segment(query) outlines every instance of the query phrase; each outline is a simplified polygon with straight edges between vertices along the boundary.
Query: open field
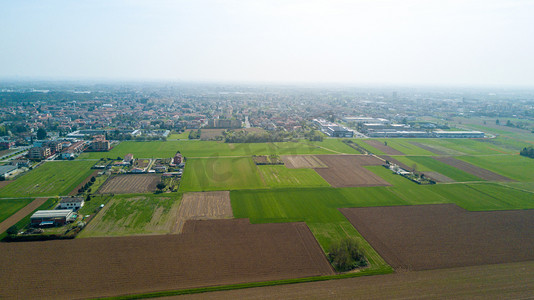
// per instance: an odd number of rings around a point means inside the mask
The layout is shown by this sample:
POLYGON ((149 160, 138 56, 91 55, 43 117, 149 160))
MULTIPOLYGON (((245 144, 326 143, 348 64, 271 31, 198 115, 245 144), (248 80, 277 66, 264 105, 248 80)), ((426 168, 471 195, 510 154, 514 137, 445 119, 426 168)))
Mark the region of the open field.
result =
POLYGON ((330 186, 314 169, 291 169, 287 168, 283 165, 260 165, 257 166, 264 181, 267 186, 276 188, 279 187, 313 187, 330 186))
POLYGON ((0 227, 0 234, 5 232, 8 228, 16 224, 35 210, 40 206, 46 202, 47 198, 38 198, 34 200, 32 199, 8 200, 0 200, 0 203, 10 202, 9 203, 17 202, 16 206, 12 206, 11 203, 10 206, 5 208, 0 206, 1 210, 0 227), (14 208, 19 208, 15 210, 14 208))
POLYGON ((433 146, 427 145, 417 142, 412 141, 411 144, 415 146, 423 149, 433 154, 442 155, 446 155, 450 154, 448 152, 433 146))
POLYGON ((317 146, 322 148, 325 149, 330 150, 335 153, 339 154, 343 153, 348 154, 360 154, 358 151, 349 146, 342 142, 343 139, 339 138, 326 138, 322 141, 304 141, 304 143, 317 146))
POLYGON ((281 157, 282 160, 287 168, 326 168, 327 166, 315 156, 311 155, 286 155, 281 157))
POLYGON ((479 167, 486 169, 518 181, 534 181, 534 159, 529 158, 518 155, 501 155, 497 156, 462 156, 457 158, 479 167))
POLYGON ((117 175, 109 177, 105 183, 98 189, 98 194, 119 194, 142 193, 155 192, 157 184, 161 181, 161 175, 155 174, 126 174, 124 175, 117 175))
POLYGON ((0 197, 16 197, 43 196, 66 195, 72 191, 76 186, 90 175, 93 171, 91 168, 94 163, 93 161, 59 161, 55 162, 46 162, 37 168, 18 178, 13 182, 6 186, 0 189, 0 197))
POLYGON ((0 189, 6 186, 12 182, 14 181, 10 180, 6 180, 4 181, 0 181, 0 189))
POLYGON ((265 187, 260 177, 258 169, 250 157, 240 157, 238 158, 218 158, 196 159, 188 159, 186 165, 180 186, 180 191, 186 192, 191 191, 231 190, 238 189, 244 189, 265 188, 265 187))
POLYGON ((19 210, 27 205, 31 202, 32 202, 32 199, 1 199, 0 202, 0 223, 19 210))
POLYGON ((431 146, 433 148, 438 149, 450 155, 481 155, 504 154, 513 154, 518 152, 516 151, 495 145, 487 142, 489 139, 412 139, 412 140, 422 144, 431 146))
POLYGON ((187 220, 198 220, 221 219, 228 219, 233 218, 233 214, 230 199, 230 195, 228 191, 218 191, 214 192, 193 192, 184 194, 179 208, 177 220, 173 229, 172 230, 173 233, 181 233, 183 226, 187 220))
POLYGON ((445 156, 441 157, 435 157, 433 158, 448 165, 461 170, 485 180, 500 181, 512 181, 511 179, 483 168, 478 167, 474 165, 461 160, 459 160, 453 157, 448 157, 445 156))
POLYGON ((19 298, 62 299, 87 298, 216 285, 272 280, 333 274, 331 267, 305 224, 301 223, 287 224, 250 224, 245 220, 213 220, 209 221, 188 221, 182 235, 162 235, 109 238, 94 238, 54 241, 0 244, 0 256, 9 258, 0 267, 0 298, 19 298), (50 270, 54 270, 54 276, 50 276, 50 270), (79 274, 82 269, 83 277, 79 274))
POLYGON ((435 205, 404 206, 390 207, 344 208, 340 210, 381 256, 395 269, 418 270, 525 261, 534 259, 534 239, 529 224, 534 223, 534 210, 497 211, 485 212, 468 212, 455 205, 449 204, 435 205))
MULTIPOLYGON (((138 195, 128 195, 114 196, 95 217, 82 231, 78 237, 113 236, 118 236, 140 234, 160 234, 171 233, 177 220, 178 210, 180 203, 180 194, 173 194, 145 195, 142 194, 138 195)), ((98 201, 96 198, 90 201, 98 201)))
POLYGON ((188 139, 190 130, 185 130, 184 132, 180 133, 171 133, 168 137, 168 139, 172 140, 173 139, 188 139))
POLYGON ((361 166, 372 165, 378 165, 382 164, 382 161, 372 156, 358 155, 323 155, 317 157, 329 167, 327 168, 319 168, 314 170, 331 185, 334 187, 347 187, 370 186, 380 186, 391 185, 378 176, 364 168, 361 166))
POLYGON ((479 181, 483 179, 457 168, 436 159, 432 157, 424 156, 411 156, 402 158, 396 157, 400 159, 405 159, 412 162, 416 164, 418 171, 426 171, 427 169, 431 172, 436 172, 445 176, 455 181, 461 182, 472 181, 479 181))
POLYGON ((214 139, 218 136, 221 136, 222 138, 222 134, 225 129, 202 129, 200 139, 203 140, 207 140, 214 139))
POLYGON ((364 140, 364 142, 373 147, 388 155, 403 155, 405 154, 391 147, 385 145, 384 142, 376 140, 364 140))
POLYGON ((408 272, 315 282, 234 290, 161 298, 167 300, 171 299, 184 300, 211 299, 307 299, 526 299, 531 298, 534 287, 534 261, 525 262, 444 269, 408 272))
POLYGON ((148 142, 136 142, 130 141, 122 142, 118 145, 108 152, 94 152, 82 153, 79 157, 83 159, 115 158, 119 157, 123 158, 127 153, 133 153, 135 158, 168 158, 173 157, 176 152, 179 151, 188 158, 203 157, 237 156, 266 155, 288 155, 311 154, 334 154, 335 152, 310 144, 298 142, 260 143, 236 143, 236 144, 212 141, 197 141, 187 140, 185 141, 170 141, 162 142, 158 141, 148 142))

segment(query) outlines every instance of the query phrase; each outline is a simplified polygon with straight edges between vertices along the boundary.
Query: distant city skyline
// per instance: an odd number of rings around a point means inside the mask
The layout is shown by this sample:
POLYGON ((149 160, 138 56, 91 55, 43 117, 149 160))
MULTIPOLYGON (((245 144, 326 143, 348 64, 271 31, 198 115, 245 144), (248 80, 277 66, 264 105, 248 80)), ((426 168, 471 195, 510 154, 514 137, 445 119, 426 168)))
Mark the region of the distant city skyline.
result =
POLYGON ((381 85, 506 86, 534 87, 534 18, 534 1, 477 0, 457 1, 390 0, 366 1, 238 1, 104 0, 75 2, 63 0, 41 1, 32 0, 0 3, 0 79, 154 81, 284 83, 364 84, 381 85))

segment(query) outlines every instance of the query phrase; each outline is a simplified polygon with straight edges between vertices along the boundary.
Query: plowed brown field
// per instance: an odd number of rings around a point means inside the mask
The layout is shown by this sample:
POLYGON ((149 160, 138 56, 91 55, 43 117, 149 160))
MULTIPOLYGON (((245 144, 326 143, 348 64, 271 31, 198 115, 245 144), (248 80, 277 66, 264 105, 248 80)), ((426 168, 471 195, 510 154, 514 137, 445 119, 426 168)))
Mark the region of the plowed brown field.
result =
POLYGON ((311 155, 285 155, 287 156, 282 156, 281 158, 287 168, 325 168, 327 167, 320 159, 315 156, 311 155))
POLYGON ((340 210, 371 245, 388 263, 396 269, 421 270, 524 261, 534 260, 534 232, 531 225, 534 224, 534 210, 471 212, 465 210, 453 204, 439 204, 437 205, 424 205, 358 208, 341 208, 340 210))
POLYGON ((437 172, 432 172, 424 171, 426 172, 422 172, 425 176, 432 179, 437 182, 454 182, 454 180, 448 177, 437 172))
POLYGON ((364 142, 373 147, 379 150, 388 155, 403 155, 405 154, 391 147, 384 145, 384 143, 376 140, 364 140, 364 142))
POLYGON ((361 155, 318 155, 317 157, 329 167, 327 168, 317 168, 314 170, 331 185, 334 187, 351 187, 374 186, 388 186, 390 184, 377 175, 366 169, 362 166, 371 165, 381 165, 383 162, 379 159, 373 156, 361 155))
POLYGON ((247 220, 216 220, 212 221, 187 221, 182 235, 163 235, 108 238, 94 238, 38 242, 12 243, 0 243, 0 255, 3 259, 0 269, 0 298, 41 299, 67 299, 96 297, 238 283, 333 274, 331 267, 305 223, 249 224, 247 220))
POLYGON ((104 184, 99 188, 98 193, 101 194, 113 194, 136 193, 141 193, 152 192, 156 190, 156 186, 161 180, 161 175, 151 174, 129 174, 125 175, 119 175, 108 178, 104 184))
POLYGON ((459 160, 453 157, 447 156, 442 156, 440 157, 432 157, 435 159, 449 165, 481 178, 485 180, 496 181, 513 181, 513 180, 504 176, 476 166, 461 160, 459 160))
POLYGON ((215 192, 201 192, 187 193, 183 195, 178 212, 177 222, 173 230, 174 233, 180 233, 186 221, 191 220, 226 219, 233 218, 233 213, 230 200, 230 191, 217 191, 215 192))

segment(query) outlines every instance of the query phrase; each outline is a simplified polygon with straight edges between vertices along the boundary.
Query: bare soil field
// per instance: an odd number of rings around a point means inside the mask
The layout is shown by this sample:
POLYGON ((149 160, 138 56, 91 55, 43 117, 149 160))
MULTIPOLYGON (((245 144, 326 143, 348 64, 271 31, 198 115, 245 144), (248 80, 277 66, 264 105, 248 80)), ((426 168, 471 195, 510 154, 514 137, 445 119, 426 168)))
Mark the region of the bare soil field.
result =
POLYGON ((534 260, 534 237, 531 225, 534 224, 534 210, 495 211, 479 212, 469 212, 453 204, 437 204, 433 205, 400 206, 357 208, 341 208, 340 210, 371 245, 392 267, 398 270, 420 270, 515 262, 534 260))
POLYGON ((373 147, 383 152, 388 155, 403 155, 405 154, 391 147, 384 145, 384 143, 376 140, 364 140, 364 142, 373 147))
POLYGON ((290 169, 299 168, 324 168, 329 167, 320 160, 320 159, 313 155, 285 155, 280 157, 287 168, 292 168, 290 169))
POLYGON ((485 180, 496 181, 514 181, 514 180, 488 170, 484 169, 461 160, 459 160, 453 157, 445 156, 439 157, 432 157, 435 159, 449 165, 481 178, 485 180))
POLYGON ((446 152, 439 149, 435 148, 431 146, 416 142, 410 142, 411 144, 428 151, 433 153, 436 154, 441 155, 445 155, 450 154, 446 152))
POLYGON ((96 177, 101 170, 96 170, 91 174, 67 195, 72 196, 73 196, 78 194, 78 190, 83 187, 86 183, 90 181, 91 177, 96 177))
POLYGON ((0 244, 0 255, 5 261, 0 266, 0 298, 38 299, 67 299, 99 297, 188 288, 333 274, 331 267, 318 244, 305 223, 249 224, 247 220, 213 220, 209 221, 187 221, 182 235, 164 235, 82 239, 0 244))
POLYGON ((444 183, 450 182, 454 182, 454 180, 446 176, 436 172, 422 172, 425 176, 432 179, 437 182, 446 182, 444 183))
POLYGON ((202 129, 200 139, 203 140, 209 140, 214 139, 218 136, 222 136, 222 134, 225 129, 202 129))
POLYGON ((98 193, 101 194, 114 194, 137 193, 155 192, 156 186, 161 180, 161 175, 153 174, 128 174, 126 175, 119 175, 113 176, 108 178, 104 184, 99 188, 98 193))
POLYGON ((187 220, 197 220, 220 219, 229 219, 233 218, 233 213, 230 200, 230 195, 229 191, 217 191, 213 192, 199 192, 185 193, 182 198, 178 213, 177 221, 172 232, 175 233, 181 233, 183 226, 187 220))
POLYGON ((381 165, 383 162, 376 157, 364 155, 318 155, 317 157, 329 167, 327 168, 316 168, 315 171, 333 187, 352 187, 375 186, 389 186, 390 184, 377 175, 366 169, 362 166, 373 165, 381 165))
POLYGON ((29 214, 35 210, 40 206, 45 203, 48 198, 36 198, 36 199, 21 209, 11 216, 0 223, 0 233, 1 233, 5 232, 8 228, 14 225, 29 214))
POLYGON ((411 272, 403 272, 385 275, 369 276, 345 279, 245 289, 160 298, 164 300, 173 299, 284 299, 527 299, 532 298, 534 287, 534 261, 517 263, 501 264, 411 272))

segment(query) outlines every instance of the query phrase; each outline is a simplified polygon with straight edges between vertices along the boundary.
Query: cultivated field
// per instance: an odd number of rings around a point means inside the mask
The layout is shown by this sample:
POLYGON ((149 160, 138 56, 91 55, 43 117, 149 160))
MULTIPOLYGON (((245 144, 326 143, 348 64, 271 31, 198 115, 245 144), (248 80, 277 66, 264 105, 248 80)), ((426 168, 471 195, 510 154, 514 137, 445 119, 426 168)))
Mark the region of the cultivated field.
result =
POLYGON ((399 272, 392 274, 360 277, 307 283, 263 287, 187 295, 162 298, 166 300, 175 299, 179 300, 216 299, 366 299, 498 299, 528 299, 532 297, 532 288, 534 284, 534 261, 527 262, 478 266, 410 272, 399 272))
POLYGON ((320 159, 315 156, 311 155, 288 155, 280 157, 287 168, 292 168, 290 169, 299 168, 325 168, 328 166, 323 163, 320 159))
POLYGON ((454 181, 462 182, 471 181, 479 181, 483 179, 459 169, 440 161, 428 156, 409 156, 401 157, 397 156, 396 158, 398 161, 405 162, 405 165, 408 165, 408 170, 412 169, 413 165, 415 165, 417 171, 428 172, 434 172, 442 175, 454 181))
POLYGON ((529 225, 534 223, 534 210, 497 211, 485 212, 468 212, 455 205, 449 204, 435 205, 355 208, 344 208, 340 210, 381 256, 392 266, 396 269, 419 270, 525 261, 534 259, 534 238, 529 225))
POLYGON ((218 285, 334 274, 324 255, 304 223, 251 225, 245 220, 214 220, 210 221, 189 221, 182 235, 160 235, 148 236, 93 238, 55 241, 0 244, 0 257, 10 257, 0 265, 0 298, 19 298, 62 299, 87 298, 218 285), (54 270, 54 275, 50 277, 50 270, 54 270))
POLYGON ((257 167, 266 186, 274 188, 291 187, 313 187, 330 186, 314 169, 289 169, 282 165, 259 165, 257 167))
POLYGON ((76 186, 90 175, 93 171, 91 168, 95 161, 56 161, 54 162, 45 162, 45 163, 17 179, 8 185, 0 189, 0 197, 12 197, 45 196, 66 195, 72 191, 76 186))
MULTIPOLYGON (((30 203, 34 199, 3 199, 1 200, 0 201, 0 223, 12 215, 16 212, 30 203)), ((3 232, 1 231, 0 231, 1 234, 3 232)))
MULTIPOLYGON (((180 204, 180 194, 175 194, 143 195, 122 195, 113 197, 87 226, 83 230, 78 237, 117 236, 141 234, 160 234, 171 233, 177 220, 178 212, 178 208, 180 204)), ((90 201, 98 201, 96 198, 90 201)))
POLYGON ((209 140, 214 139, 219 136, 223 137, 222 136, 222 134, 225 129, 202 129, 200 139, 203 140, 209 140))
POLYGON ((329 183, 332 187, 352 187, 375 186, 385 186, 390 184, 382 179, 382 178, 362 167, 362 166, 373 165, 379 165, 383 163, 382 161, 372 156, 356 155, 323 155, 317 157, 329 167, 327 168, 318 168, 314 170, 329 183))
POLYGON ((0 188, 2 188, 6 186, 12 182, 14 181, 8 180, 5 181, 0 181, 0 188))
POLYGON ((32 199, 10 200, 0 200, 1 202, 10 204, 4 206, 0 205, 1 210, 0 211, 1 220, 0 227, 0 234, 6 231, 10 227, 14 225, 32 212, 37 209, 47 201, 47 198, 38 198, 32 201, 32 199))
POLYGON ((448 152, 433 146, 427 145, 417 142, 409 142, 413 145, 417 147, 421 148, 430 152, 434 154, 441 155, 445 155, 449 154, 448 152))
POLYGON ((100 171, 101 170, 95 170, 76 187, 68 194, 71 196, 73 196, 78 194, 78 190, 84 186, 85 184, 89 182, 92 177, 95 177, 95 179, 100 171))
POLYGON ((494 156, 466 156, 456 157, 459 159, 469 163, 518 181, 527 181, 531 182, 534 181, 534 159, 529 158, 518 155, 498 155, 494 156))
POLYGON ((184 193, 178 212, 177 220, 172 230, 173 233, 181 233, 183 226, 187 220, 198 220, 221 219, 228 219, 233 218, 233 214, 230 199, 230 193, 227 191, 219 191, 215 192, 200 192, 184 193))
POLYGON ((512 181, 511 179, 496 173, 490 171, 486 169, 481 168, 466 162, 452 157, 442 156, 444 157, 434 157, 434 159, 461 170, 485 180, 496 181, 512 181))
POLYGON ((303 142, 258 143, 238 143, 236 144, 212 141, 188 141, 162 141, 142 142, 126 141, 121 143, 108 152, 99 152, 81 153, 80 158, 84 159, 91 158, 91 159, 124 157, 125 154, 132 153, 137 158, 169 158, 174 156, 177 151, 180 151, 185 157, 190 158, 216 157, 225 156, 277 155, 323 154, 333 154, 337 152, 314 145, 303 142))
POLYGON ((238 189, 244 189, 265 188, 256 166, 250 157, 240 157, 238 158, 219 158, 197 159, 188 159, 184 172, 180 186, 180 191, 184 192, 193 191, 231 190, 238 189))
POLYGON ((383 142, 376 140, 364 140, 364 142, 373 147, 379 150, 388 155, 403 155, 405 154, 391 147, 385 145, 384 142, 383 142))
POLYGON ((117 175, 109 177, 105 183, 99 188, 98 193, 101 194, 119 194, 142 193, 155 192, 157 184, 161 181, 161 175, 153 174, 127 174, 125 175, 117 175))

